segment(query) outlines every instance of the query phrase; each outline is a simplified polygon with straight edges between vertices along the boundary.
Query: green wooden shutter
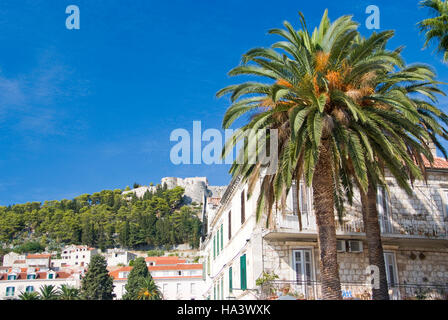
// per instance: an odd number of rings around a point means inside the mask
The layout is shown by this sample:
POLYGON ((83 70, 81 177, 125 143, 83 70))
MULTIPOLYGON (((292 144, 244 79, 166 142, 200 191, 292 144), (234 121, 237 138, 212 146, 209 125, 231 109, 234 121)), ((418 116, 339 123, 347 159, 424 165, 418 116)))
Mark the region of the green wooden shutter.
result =
POLYGON ((229 270, 229 292, 232 293, 233 291, 233 283, 232 283, 233 281, 232 276, 233 278, 232 271, 232 267, 230 267, 229 270))
POLYGON ((221 224, 221 250, 223 250, 223 224, 221 224))
POLYGON ((224 300, 224 294, 223 294, 224 292, 223 287, 223 283, 224 277, 222 277, 221 280, 220 288, 221 290, 221 300, 224 300))
POLYGON ((214 236, 213 239, 213 259, 215 259, 216 255, 216 236, 214 236))
POLYGON ((217 238, 216 240, 217 242, 217 256, 219 256, 220 252, 220 247, 219 243, 220 241, 219 232, 219 228, 218 226, 217 235, 216 234, 217 238))
POLYGON ((247 283, 246 264, 246 256, 245 254, 240 257, 240 271, 241 277, 240 275, 241 281, 241 290, 246 290, 247 288, 247 283))
POLYGON ((210 275, 210 256, 208 256, 207 259, 207 274, 210 275))

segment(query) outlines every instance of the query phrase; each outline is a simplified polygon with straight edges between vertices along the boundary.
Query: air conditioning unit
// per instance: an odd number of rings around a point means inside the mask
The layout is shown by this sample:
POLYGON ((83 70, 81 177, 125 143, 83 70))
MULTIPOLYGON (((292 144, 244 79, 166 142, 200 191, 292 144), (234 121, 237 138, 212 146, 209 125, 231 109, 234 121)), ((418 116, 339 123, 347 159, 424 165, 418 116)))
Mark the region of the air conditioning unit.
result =
POLYGON ((361 241, 355 240, 351 240, 349 241, 348 242, 348 251, 352 253, 358 253, 363 252, 363 242, 361 241))
POLYGON ((342 252, 346 252, 346 241, 344 240, 337 240, 337 252, 342 253, 342 252))

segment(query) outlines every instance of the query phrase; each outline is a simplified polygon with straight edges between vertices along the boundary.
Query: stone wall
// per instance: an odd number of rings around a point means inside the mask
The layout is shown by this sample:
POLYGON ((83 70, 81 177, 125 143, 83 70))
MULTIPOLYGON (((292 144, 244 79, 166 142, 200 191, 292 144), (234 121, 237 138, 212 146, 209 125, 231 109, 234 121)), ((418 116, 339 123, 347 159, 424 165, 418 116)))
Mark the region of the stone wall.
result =
MULTIPOLYGON (((420 290, 425 293, 426 298, 448 299, 448 249, 433 249, 421 247, 385 247, 385 251, 395 253, 396 267, 400 289, 389 292, 397 298, 402 299, 415 298, 420 290)), ((310 248, 313 252, 313 265, 315 280, 320 281, 319 262, 319 254, 317 246, 312 243, 285 241, 263 241, 263 264, 265 272, 273 272, 279 276, 279 281, 295 281, 292 257, 293 250, 305 248, 310 248)), ((347 292, 352 296, 361 296, 366 290, 366 269, 368 265, 367 244, 364 242, 364 251, 360 253, 338 253, 338 261, 340 269, 340 276, 343 292, 347 292)))

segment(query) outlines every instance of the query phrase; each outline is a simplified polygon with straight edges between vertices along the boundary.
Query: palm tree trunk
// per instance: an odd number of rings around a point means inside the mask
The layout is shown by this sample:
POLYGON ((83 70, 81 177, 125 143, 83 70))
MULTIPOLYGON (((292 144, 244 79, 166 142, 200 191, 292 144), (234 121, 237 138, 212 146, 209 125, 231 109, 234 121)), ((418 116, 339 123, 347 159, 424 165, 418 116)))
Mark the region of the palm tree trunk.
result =
POLYGON ((369 183, 367 195, 363 192, 361 192, 362 211, 368 247, 368 253, 369 265, 376 266, 379 268, 379 289, 372 289, 372 296, 373 300, 389 300, 388 288, 383 249, 381 237, 381 233, 377 208, 377 191, 375 187, 372 183, 369 183))
POLYGON ((329 143, 323 141, 320 150, 319 158, 315 170, 313 181, 313 191, 314 205, 318 234, 318 239, 320 254, 320 268, 322 288, 322 295, 324 300, 342 300, 341 288, 337 258, 337 243, 335 227, 334 202, 334 187, 333 174, 331 160, 332 158, 329 143))

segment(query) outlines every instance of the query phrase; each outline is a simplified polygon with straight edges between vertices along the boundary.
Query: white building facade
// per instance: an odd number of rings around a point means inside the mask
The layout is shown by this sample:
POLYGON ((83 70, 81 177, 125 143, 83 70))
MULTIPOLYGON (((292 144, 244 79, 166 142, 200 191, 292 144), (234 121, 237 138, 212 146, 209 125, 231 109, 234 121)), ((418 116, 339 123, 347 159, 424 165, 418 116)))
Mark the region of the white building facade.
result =
POLYGON ((97 249, 82 245, 71 245, 63 248, 61 254, 61 259, 52 259, 51 267, 57 268, 72 267, 78 267, 82 268, 87 267, 90 262, 91 257, 99 253, 97 249))
MULTIPOLYGON (((147 259, 148 270, 162 293, 164 300, 201 300, 204 291, 203 268, 203 264, 190 264, 176 257, 152 257, 147 259)), ((122 267, 109 273, 114 279, 114 292, 117 299, 121 299, 126 292, 125 288, 129 274, 133 267, 122 267)))
MULTIPOLYGON (((284 211, 274 210, 272 222, 267 228, 265 216, 256 224, 255 211, 260 185, 259 180, 251 198, 247 199, 247 186, 234 179, 227 189, 218 206, 213 208, 207 206, 207 234, 201 244, 206 281, 204 299, 264 299, 275 298, 285 287, 298 299, 319 299, 321 295, 316 221, 314 216, 312 190, 303 184, 299 185, 299 199, 294 196, 297 192, 290 192, 284 211), (277 278, 262 285, 257 285, 257 281, 264 273, 275 274, 277 278), (301 213, 302 227, 300 232, 297 211, 298 205, 301 213)), ((434 167, 428 169, 428 184, 417 181, 414 185, 414 194, 411 198, 397 186, 392 178, 386 179, 391 193, 378 189, 378 207, 389 289, 391 299, 412 299, 418 294, 424 294, 426 298, 443 299, 448 297, 448 163, 438 157, 434 167)), ((366 271, 368 264, 367 248, 359 195, 354 200, 353 206, 347 208, 343 224, 337 224, 338 258, 343 296, 349 299, 369 299, 371 291, 367 284, 366 271)))
POLYGON ((0 267, 0 300, 15 299, 19 299, 20 294, 26 292, 38 292, 41 287, 45 285, 53 285, 57 290, 63 285, 80 288, 81 274, 67 271, 66 272, 58 271, 58 272, 43 268, 22 268, 0 267))

